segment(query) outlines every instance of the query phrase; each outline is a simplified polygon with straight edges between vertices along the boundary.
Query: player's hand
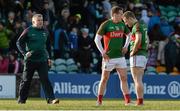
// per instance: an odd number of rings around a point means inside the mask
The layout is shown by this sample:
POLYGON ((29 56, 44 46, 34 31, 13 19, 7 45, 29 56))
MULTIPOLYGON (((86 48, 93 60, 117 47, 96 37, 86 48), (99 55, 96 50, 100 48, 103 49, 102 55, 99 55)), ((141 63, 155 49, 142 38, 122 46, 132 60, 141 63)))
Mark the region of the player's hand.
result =
POLYGON ((122 49, 122 53, 125 54, 127 53, 128 49, 128 48, 123 47, 122 49))
POLYGON ((28 58, 33 54, 29 51, 30 52, 28 52, 24 55, 28 58))
POLYGON ((52 64, 52 63, 51 59, 48 59, 48 66, 51 66, 52 64))
POLYGON ((108 55, 107 55, 105 52, 102 56, 105 61, 109 62, 109 58, 110 59, 108 55))
POLYGON ((131 53, 130 51, 130 56, 134 56, 135 54, 135 52, 133 50, 131 53))

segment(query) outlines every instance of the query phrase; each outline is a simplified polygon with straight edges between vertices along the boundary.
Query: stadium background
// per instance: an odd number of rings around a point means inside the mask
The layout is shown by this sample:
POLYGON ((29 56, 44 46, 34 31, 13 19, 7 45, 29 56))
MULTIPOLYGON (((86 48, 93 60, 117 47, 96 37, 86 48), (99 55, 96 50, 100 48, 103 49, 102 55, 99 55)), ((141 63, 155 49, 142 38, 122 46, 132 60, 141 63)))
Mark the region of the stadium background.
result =
MULTIPOLYGON (((52 79, 60 76, 59 82, 63 81, 64 77, 74 78, 72 84, 85 84, 86 81, 80 81, 83 80, 92 81, 92 78, 99 79, 101 68, 101 57, 94 44, 93 40, 96 30, 101 22, 109 18, 109 9, 114 5, 120 5, 126 10, 130 10, 134 12, 138 18, 140 20, 148 25, 151 46, 149 48, 149 59, 145 73, 147 77, 152 76, 153 80, 146 83, 148 84, 152 84, 154 79, 154 85, 160 84, 160 87, 163 83, 168 89, 167 81, 173 82, 175 87, 173 90, 177 98, 179 98, 180 85, 179 85, 180 63, 179 38, 180 8, 178 0, 126 0, 122 1, 116 0, 80 0, 30 0, 7 0, 0 2, 0 24, 3 28, 0 36, 0 55, 2 58, 0 68, 1 66, 1 78, 4 75, 16 76, 16 85, 17 83, 16 91, 18 88, 19 81, 22 71, 23 62, 21 54, 17 50, 15 43, 23 29, 31 25, 31 18, 34 13, 42 13, 44 17, 45 25, 48 29, 51 35, 50 38, 50 48, 48 50, 53 61, 53 66, 49 69, 50 76, 55 76, 52 79), (83 33, 89 37, 83 38, 83 33), (83 48, 88 46, 91 46, 86 50, 83 48), (5 35, 1 36, 3 32, 5 35), (2 68, 3 65, 6 68, 2 68)), ((36 73, 32 83, 32 87, 30 93, 30 97, 40 97, 40 86, 36 73)), ((0 86, 0 93, 2 93, 4 84, 3 82, 0 86)), ((116 94, 120 92, 117 85, 115 93, 116 94)), ((116 73, 113 72, 112 74, 116 81, 116 73)), ((6 84, 12 84, 9 79, 7 79, 8 83, 6 84)), ((64 93, 66 99, 66 96, 73 97, 64 93)), ((128 63, 128 57, 126 54, 127 61, 128 63)), ((5 83, 4 87, 8 87, 5 83)), ((120 96, 114 96, 114 98, 119 97, 120 96)), ((132 77, 128 76, 129 80, 132 77)), ((154 98, 159 97, 161 96, 155 96, 154 98)), ((130 72, 129 68, 127 72, 130 72)), ((69 81, 69 79, 65 79, 65 80, 69 81)), ((6 96, 0 96, 3 98, 6 96)), ((93 98, 95 98, 94 94, 93 98)))

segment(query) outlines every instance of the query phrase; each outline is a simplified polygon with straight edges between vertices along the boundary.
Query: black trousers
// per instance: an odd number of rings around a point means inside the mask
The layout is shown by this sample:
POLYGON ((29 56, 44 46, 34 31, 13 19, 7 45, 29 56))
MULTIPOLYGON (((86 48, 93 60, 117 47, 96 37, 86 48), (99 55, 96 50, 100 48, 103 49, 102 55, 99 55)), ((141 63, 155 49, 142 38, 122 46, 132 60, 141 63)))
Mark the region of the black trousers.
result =
POLYGON ((172 42, 168 42, 168 43, 165 47, 165 57, 166 69, 166 73, 168 73, 168 74, 172 72, 173 72, 173 68, 175 67, 177 60, 178 62, 177 57, 177 50, 176 52, 177 49, 176 44, 172 42))
POLYGON ((19 96, 18 101, 21 102, 26 102, 28 96, 29 90, 34 72, 37 71, 39 76, 42 87, 44 91, 45 95, 47 101, 51 100, 55 98, 54 96, 53 89, 50 82, 48 78, 48 63, 46 62, 36 62, 28 61, 26 62, 25 63, 24 70, 23 72, 22 79, 20 83, 19 90, 19 96))

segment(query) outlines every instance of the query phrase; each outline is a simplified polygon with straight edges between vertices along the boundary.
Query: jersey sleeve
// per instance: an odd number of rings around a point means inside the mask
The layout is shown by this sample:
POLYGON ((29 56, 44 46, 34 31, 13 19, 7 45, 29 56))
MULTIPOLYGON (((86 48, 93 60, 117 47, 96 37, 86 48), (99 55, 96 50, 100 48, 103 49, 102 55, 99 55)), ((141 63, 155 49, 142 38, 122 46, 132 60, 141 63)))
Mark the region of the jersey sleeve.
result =
POLYGON ((97 31, 96 35, 97 34, 103 36, 106 32, 106 27, 107 21, 106 21, 102 23, 97 31))
POLYGON ((141 27, 140 23, 137 23, 135 27, 135 33, 138 32, 140 32, 141 34, 142 30, 142 25, 141 27))
POLYGON ((30 28, 28 28, 24 30, 18 39, 16 43, 18 50, 22 53, 23 57, 25 55, 27 51, 26 50, 26 44, 28 29, 30 28))

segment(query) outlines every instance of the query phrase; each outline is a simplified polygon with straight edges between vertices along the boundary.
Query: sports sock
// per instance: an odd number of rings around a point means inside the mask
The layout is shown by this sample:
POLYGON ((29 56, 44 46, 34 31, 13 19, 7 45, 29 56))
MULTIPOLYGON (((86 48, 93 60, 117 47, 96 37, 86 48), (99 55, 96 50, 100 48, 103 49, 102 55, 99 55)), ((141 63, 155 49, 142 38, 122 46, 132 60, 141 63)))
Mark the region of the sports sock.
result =
POLYGON ((143 104, 143 98, 138 98, 137 101, 137 105, 139 105, 143 104))
POLYGON ((97 101, 100 103, 102 103, 103 95, 98 95, 97 101))
POLYGON ((125 94, 124 97, 125 103, 130 103, 131 99, 130 101, 130 95, 129 94, 125 94))

